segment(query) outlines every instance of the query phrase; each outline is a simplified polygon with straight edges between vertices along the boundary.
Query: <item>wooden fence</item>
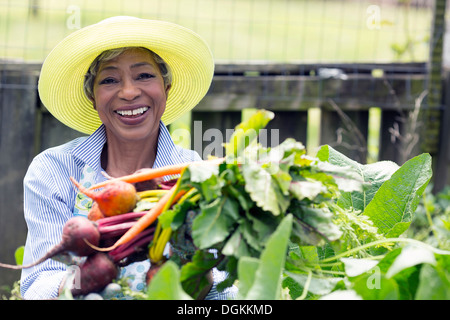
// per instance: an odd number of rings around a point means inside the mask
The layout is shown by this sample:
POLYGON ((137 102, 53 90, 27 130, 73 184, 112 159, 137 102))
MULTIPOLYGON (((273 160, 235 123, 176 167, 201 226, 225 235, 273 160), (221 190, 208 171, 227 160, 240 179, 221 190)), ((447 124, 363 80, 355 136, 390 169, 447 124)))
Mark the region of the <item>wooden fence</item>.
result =
MULTIPOLYGON (((218 129, 222 132, 231 129, 241 121, 242 111, 251 108, 264 108, 274 111, 276 116, 267 129, 276 129, 281 141, 290 136, 306 144, 307 149, 309 117, 312 108, 320 109, 320 144, 329 144, 359 162, 365 162, 367 158, 367 141, 371 108, 377 108, 381 113, 378 160, 393 160, 400 164, 416 154, 431 151, 434 163, 434 185, 437 192, 450 182, 447 174, 450 156, 449 138, 450 110, 450 97, 443 95, 441 106, 434 111, 441 115, 435 120, 440 122, 440 139, 435 144, 437 148, 419 144, 427 134, 427 128, 433 127, 432 123, 424 123, 419 127, 413 126, 415 106, 420 106, 422 112, 427 109, 426 103, 418 103, 428 88, 427 65, 419 63, 413 64, 389 64, 269 65, 265 64, 243 65, 217 65, 214 79, 208 95, 191 113, 192 133, 199 129, 202 140, 192 147, 201 154, 210 141, 203 134, 209 129, 218 129), (413 148, 407 153, 408 142, 413 148), (414 140, 415 135, 421 138, 418 142, 414 140), (200 128, 194 128, 194 124, 200 124, 200 128)), ((0 262, 14 263, 13 251, 25 242, 27 229, 23 218, 23 198, 22 183, 26 170, 34 155, 49 147, 63 143, 82 134, 65 127, 53 118, 40 103, 37 92, 37 82, 40 64, 0 63, 0 238, 2 245, 0 249, 0 262)), ((20 272, 2 270, 0 272, 0 285, 9 285, 20 277, 20 272)), ((446 73, 442 80, 443 92, 450 92, 450 84, 446 73)))

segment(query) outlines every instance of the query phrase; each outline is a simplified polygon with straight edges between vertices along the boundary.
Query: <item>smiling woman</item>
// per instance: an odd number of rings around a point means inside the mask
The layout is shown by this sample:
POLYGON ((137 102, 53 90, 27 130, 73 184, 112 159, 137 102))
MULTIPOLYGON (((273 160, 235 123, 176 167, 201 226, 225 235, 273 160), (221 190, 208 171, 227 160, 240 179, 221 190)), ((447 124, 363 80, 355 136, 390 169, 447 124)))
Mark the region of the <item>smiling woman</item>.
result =
MULTIPOLYGON (((28 230, 23 263, 28 264, 59 242, 64 223, 74 216, 87 216, 93 200, 73 189, 72 178, 85 188, 106 180, 106 176, 117 177, 131 174, 144 168, 155 168, 201 160, 197 153, 175 145, 166 126, 191 109, 203 98, 210 86, 214 69, 214 63, 211 51, 203 39, 189 29, 171 23, 127 17, 114 17, 76 31, 59 43, 45 60, 40 74, 39 93, 42 102, 55 118, 73 129, 90 135, 44 151, 34 159, 24 180, 24 209, 28 230)), ((21 281, 22 296, 26 299, 46 299, 58 296, 60 288, 65 287, 67 273, 65 264, 50 260, 37 266, 23 270, 21 281)), ((135 280, 129 285, 133 289, 141 289, 145 282, 145 275, 150 266, 149 259, 125 266, 120 274, 135 280)), ((229 298, 216 290, 212 290, 207 299, 229 298)), ((143 185, 136 184, 137 191, 143 185)), ((146 183, 156 185, 153 180, 146 183)))
POLYGON ((165 110, 167 97, 171 84, 165 84, 159 67, 147 49, 129 48, 119 55, 106 61, 99 60, 97 75, 93 82, 92 99, 94 107, 97 111, 102 122, 105 126, 108 139, 108 151, 103 159, 106 172, 111 176, 121 176, 144 167, 152 167, 156 156, 160 120, 165 110), (128 156, 125 160, 119 155, 115 156, 113 153, 118 151, 121 155, 125 151, 128 156))

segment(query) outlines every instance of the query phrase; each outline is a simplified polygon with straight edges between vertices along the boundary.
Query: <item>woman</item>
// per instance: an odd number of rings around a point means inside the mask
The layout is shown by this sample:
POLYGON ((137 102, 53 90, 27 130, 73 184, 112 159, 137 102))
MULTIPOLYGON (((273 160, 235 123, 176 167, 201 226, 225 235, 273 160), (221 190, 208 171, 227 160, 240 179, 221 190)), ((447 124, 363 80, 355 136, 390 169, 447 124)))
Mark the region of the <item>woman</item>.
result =
MULTIPOLYGON (((45 151, 38 155, 31 164, 24 180, 24 209, 28 230, 24 259, 24 265, 34 261, 60 241, 63 224, 74 215, 86 215, 93 201, 76 191, 69 178, 73 177, 87 187, 106 179, 105 174, 114 177, 130 174, 144 168, 162 166, 201 159, 195 152, 178 147, 173 143, 166 126, 196 105, 207 92, 213 76, 214 62, 209 48, 197 34, 180 26, 165 22, 147 20, 130 17, 114 17, 74 32, 55 47, 44 62, 40 75, 39 90, 41 101, 54 116, 69 127, 89 135, 45 151)), ((24 299, 45 299, 57 296, 67 274, 65 265, 51 259, 33 268, 22 270, 21 290, 24 299)), ((122 276, 131 276, 133 289, 142 289, 149 262, 145 261, 128 266, 122 272, 122 276)), ((213 289, 207 298, 215 299, 228 297, 219 295, 213 289)), ((224 276, 215 271, 215 278, 224 276)))

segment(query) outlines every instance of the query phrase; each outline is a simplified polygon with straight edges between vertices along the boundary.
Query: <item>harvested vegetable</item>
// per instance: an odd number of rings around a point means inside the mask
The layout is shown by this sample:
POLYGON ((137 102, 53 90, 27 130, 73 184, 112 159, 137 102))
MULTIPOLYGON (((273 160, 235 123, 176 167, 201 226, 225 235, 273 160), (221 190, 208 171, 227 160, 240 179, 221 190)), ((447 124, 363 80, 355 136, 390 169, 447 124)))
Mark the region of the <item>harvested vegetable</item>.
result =
MULTIPOLYGON (((159 168, 151 168, 143 170, 133 174, 111 179, 97 184, 87 189, 89 190, 93 190, 101 188, 106 186, 109 184, 119 181, 131 183, 137 183, 158 178, 179 174, 186 168, 190 165, 203 164, 201 163, 207 162, 213 164, 220 164, 225 160, 222 158, 214 158, 209 160, 203 161, 197 161, 189 162, 167 166, 159 168)), ((163 185, 167 185, 167 183, 162 183, 163 185)), ((176 183, 176 180, 172 181, 176 183)))
POLYGON ((73 296, 90 294, 92 292, 98 292, 102 290, 117 277, 118 273, 117 267, 108 255, 103 253, 95 253, 87 258, 85 262, 80 267, 80 275, 78 279, 80 283, 76 283, 71 291, 73 296))
POLYGON ((99 191, 92 191, 80 185, 76 180, 71 177, 71 180, 74 184, 81 192, 95 201, 98 205, 98 209, 102 212, 104 216, 113 216, 129 212, 133 210, 138 200, 136 188, 130 183, 118 180, 112 181, 107 184, 103 190, 99 191))
POLYGON ((155 222, 158 217, 168 206, 168 204, 172 203, 178 200, 185 192, 184 190, 180 190, 176 195, 177 186, 173 186, 171 190, 164 195, 159 202, 143 216, 117 241, 114 245, 107 248, 100 248, 94 245, 92 247, 99 251, 109 251, 113 250, 119 246, 133 240, 139 233, 143 231, 148 227, 155 222))

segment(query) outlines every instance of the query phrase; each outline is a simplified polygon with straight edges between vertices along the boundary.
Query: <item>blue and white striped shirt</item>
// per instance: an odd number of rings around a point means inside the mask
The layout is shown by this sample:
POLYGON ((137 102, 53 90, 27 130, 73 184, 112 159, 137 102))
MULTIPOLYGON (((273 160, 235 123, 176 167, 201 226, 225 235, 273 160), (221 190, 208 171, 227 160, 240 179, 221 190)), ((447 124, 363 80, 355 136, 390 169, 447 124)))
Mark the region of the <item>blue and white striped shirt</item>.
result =
MULTIPOLYGON (((74 208, 77 191, 68 177, 72 177, 79 182, 82 177, 83 169, 87 166, 93 169, 94 176, 97 183, 105 180, 100 161, 102 149, 106 141, 106 130, 102 124, 92 135, 75 139, 63 145, 48 149, 36 156, 31 163, 24 179, 24 214, 28 229, 23 264, 29 264, 43 256, 47 251, 60 242, 64 223, 74 216, 74 208)), ((43 263, 31 268, 23 269, 21 279, 21 293, 24 299, 47 299, 57 297, 60 285, 66 273, 66 264, 49 259, 43 263)), ((166 126, 161 121, 156 159, 153 168, 179 163, 202 160, 195 151, 183 149, 175 145, 166 126)), ((225 297, 208 295, 212 299, 220 299, 225 297)))

